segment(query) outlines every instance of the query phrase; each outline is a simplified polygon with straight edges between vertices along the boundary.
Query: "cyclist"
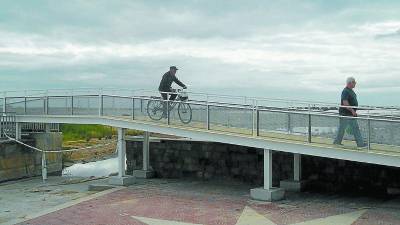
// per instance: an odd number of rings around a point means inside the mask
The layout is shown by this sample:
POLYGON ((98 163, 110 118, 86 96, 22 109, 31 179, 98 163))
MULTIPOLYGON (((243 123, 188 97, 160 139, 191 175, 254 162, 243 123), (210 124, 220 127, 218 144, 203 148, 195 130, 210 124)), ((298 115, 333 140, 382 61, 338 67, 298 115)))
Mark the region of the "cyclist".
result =
MULTIPOLYGON (((184 89, 186 89, 187 88, 185 84, 184 84, 175 76, 176 72, 179 69, 175 66, 170 66, 170 70, 163 75, 158 89, 160 92, 163 99, 163 100, 167 100, 168 95, 169 94, 164 92, 174 92, 174 91, 171 87, 172 83, 174 82, 180 86, 184 89)), ((170 94, 170 96, 169 100, 174 101, 177 96, 177 94, 170 94)), ((166 105, 164 102, 164 111, 163 116, 166 117, 166 105)))

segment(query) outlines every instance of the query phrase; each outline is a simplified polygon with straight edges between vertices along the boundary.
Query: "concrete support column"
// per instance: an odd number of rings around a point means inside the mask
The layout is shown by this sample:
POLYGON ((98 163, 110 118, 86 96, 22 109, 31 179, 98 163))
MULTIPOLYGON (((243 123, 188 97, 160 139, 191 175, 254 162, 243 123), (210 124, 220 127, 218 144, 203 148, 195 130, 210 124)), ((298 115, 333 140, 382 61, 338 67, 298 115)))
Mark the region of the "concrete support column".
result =
POLYGON ((144 132, 143 137, 143 169, 141 170, 135 170, 133 171, 133 175, 138 178, 149 178, 154 177, 154 171, 151 170, 150 165, 150 133, 148 132, 144 132))
POLYGON ((296 152, 293 156, 293 180, 286 180, 280 181, 280 187, 285 189, 286 190, 290 191, 299 192, 303 189, 306 183, 306 182, 301 180, 301 155, 297 153, 296 152))
POLYGON ((126 129, 122 128, 118 128, 118 137, 117 141, 118 155, 118 177, 120 177, 121 178, 125 176, 125 166, 126 150, 125 133, 126 129))
POLYGON ((41 162, 42 172, 42 179, 44 183, 47 179, 47 167, 46 152, 42 152, 42 158, 41 162))
POLYGON ((293 167, 294 175, 294 181, 300 181, 301 179, 301 155, 299 154, 294 154, 294 163, 293 167))
POLYGON ((16 124, 15 131, 16 132, 15 135, 15 139, 17 140, 21 140, 22 126, 21 128, 22 124, 18 122, 14 123, 16 124))
POLYGON ((143 143, 143 170, 147 171, 148 169, 149 171, 149 149, 150 145, 149 140, 150 135, 149 132, 144 132, 143 143))
POLYGON ((264 186, 260 188, 251 189, 250 192, 251 198, 256 199, 254 200, 271 201, 275 201, 283 199, 284 195, 284 189, 278 188, 274 188, 272 184, 272 150, 266 149, 264 149, 264 186))
POLYGON ((264 149, 264 189, 271 189, 272 187, 272 151, 270 150, 264 149))
POLYGON ((117 150, 118 152, 118 176, 114 176, 110 177, 109 182, 110 184, 115 185, 122 185, 126 186, 134 183, 134 177, 125 175, 126 155, 126 144, 125 137, 126 129, 124 128, 118 128, 117 150))

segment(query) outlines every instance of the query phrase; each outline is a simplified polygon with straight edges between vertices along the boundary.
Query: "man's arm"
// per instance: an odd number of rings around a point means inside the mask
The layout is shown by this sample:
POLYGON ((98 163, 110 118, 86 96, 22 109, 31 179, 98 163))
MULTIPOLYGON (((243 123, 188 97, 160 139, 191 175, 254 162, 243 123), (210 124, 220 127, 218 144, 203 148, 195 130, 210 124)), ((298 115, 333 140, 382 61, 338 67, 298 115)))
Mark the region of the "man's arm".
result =
POLYGON ((183 88, 186 88, 186 84, 185 86, 175 75, 173 79, 174 81, 174 82, 183 88))
MULTIPOLYGON (((357 115, 356 111, 351 107, 343 107, 348 110, 352 113, 352 115, 356 117, 357 115)), ((343 100, 343 106, 350 106, 350 105, 348 101, 349 100, 343 100)))

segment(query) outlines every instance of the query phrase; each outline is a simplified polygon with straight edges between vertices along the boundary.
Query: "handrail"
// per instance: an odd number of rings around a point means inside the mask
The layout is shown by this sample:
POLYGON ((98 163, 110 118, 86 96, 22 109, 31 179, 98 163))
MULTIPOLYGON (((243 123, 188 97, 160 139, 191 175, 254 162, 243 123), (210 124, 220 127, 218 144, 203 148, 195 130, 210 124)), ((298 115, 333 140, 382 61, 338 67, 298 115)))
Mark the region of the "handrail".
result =
MULTIPOLYGON (((188 101, 190 104, 219 107, 224 107, 242 109, 252 109, 257 107, 259 111, 264 111, 274 109, 281 109, 273 112, 289 112, 288 108, 291 109, 290 113, 294 113, 293 109, 294 110, 301 114, 309 114, 309 111, 313 112, 312 115, 323 115, 329 116, 330 112, 322 111, 318 111, 318 114, 315 114, 315 110, 314 112, 313 109, 320 109, 320 107, 310 106, 312 105, 297 107, 280 107, 272 106, 257 105, 257 101, 255 105, 251 104, 247 104, 224 102, 206 101, 189 99, 188 101), (301 113, 301 109, 302 110, 307 113, 301 113)), ((12 102, 6 102, 6 105, 20 104, 21 103, 42 100, 46 101, 46 100, 54 98, 78 98, 91 97, 96 98, 100 95, 85 94, 81 95, 57 95, 51 96, 49 95, 44 97, 44 96, 17 97, 8 97, 5 99, 19 99, 24 98, 24 101, 12 102)), ((135 99, 150 100, 154 100, 154 97, 150 96, 126 96, 105 94, 101 94, 100 96, 107 97, 122 98, 135 99)), ((397 119, 400 118, 400 113, 399 115, 375 114, 370 114, 369 117, 384 117, 397 119)), ((351 108, 366 110, 370 113, 377 109, 367 109, 361 106, 357 107, 353 107, 351 108)), ((174 94, 174 92, 165 92, 167 93, 174 94)), ((338 106, 341 107, 350 107, 348 106, 338 106)), ((171 101, 169 100, 161 100, 164 101, 171 101)), ((360 116, 360 118, 364 116, 360 116)))
MULTIPOLYGON (((208 100, 211 98, 230 98, 234 100, 243 99, 247 104, 247 101, 265 101, 278 103, 295 104, 301 104, 306 105, 310 104, 322 107, 340 107, 340 104, 326 102, 305 100, 297 99, 273 98, 259 97, 250 96, 228 95, 215 94, 211 93, 196 92, 192 92, 186 92, 193 96, 202 96, 208 100)), ((90 87, 88 88, 77 88, 69 89, 71 88, 47 89, 40 89, 26 90, 22 91, 16 90, 3 91, 3 97, 7 97, 7 93, 24 93, 25 97, 30 92, 42 92, 42 96, 49 95, 53 91, 68 91, 72 93, 76 92, 89 91, 94 92, 98 95, 104 93, 108 91, 116 92, 127 91, 133 94, 138 92, 158 94, 158 91, 142 89, 115 88, 110 87, 102 88, 96 88, 90 87)), ((359 108, 378 109, 389 109, 400 110, 400 106, 371 106, 363 105, 359 108)), ((13 95, 9 97, 14 97, 13 95)))

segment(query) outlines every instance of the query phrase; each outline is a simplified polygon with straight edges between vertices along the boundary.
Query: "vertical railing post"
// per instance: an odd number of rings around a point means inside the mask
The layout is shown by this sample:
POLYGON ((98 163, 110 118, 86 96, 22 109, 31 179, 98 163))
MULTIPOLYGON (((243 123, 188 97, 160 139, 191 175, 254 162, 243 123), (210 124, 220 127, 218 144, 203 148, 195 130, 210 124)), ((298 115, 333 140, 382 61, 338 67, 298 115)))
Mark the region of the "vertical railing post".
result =
POLYGON ((312 141, 312 130, 311 125, 312 127, 311 116, 311 106, 309 103, 308 108, 308 143, 311 143, 312 141))
POLYGON ((135 111, 134 113, 135 109, 135 99, 136 98, 132 97, 132 120, 135 120, 135 111))
POLYGON ((25 94, 24 101, 24 113, 26 116, 27 112, 27 98, 25 94))
POLYGON ((100 89, 99 98, 99 113, 98 111, 99 117, 102 117, 103 115, 103 101, 104 103, 103 99, 103 95, 100 89))
POLYGON ((256 132, 256 136, 260 136, 260 112, 258 107, 258 103, 257 105, 256 114, 256 130, 257 128, 256 132))
POLYGON ((44 114, 47 115, 48 113, 48 102, 49 104, 48 97, 48 91, 47 89, 45 93, 44 104, 44 114))
POLYGON ((210 130, 210 106, 207 100, 206 111, 206 129, 209 130, 210 130))
POLYGON ((4 99, 3 102, 3 110, 2 108, 4 114, 5 112, 6 114, 6 108, 7 110, 6 105, 7 103, 6 102, 7 92, 4 92, 3 95, 4 99))
POLYGON ((367 146, 368 151, 372 150, 371 149, 371 122, 369 110, 368 111, 367 125, 368 127, 367 146))
POLYGON ((290 108, 288 108, 287 117, 288 117, 287 120, 288 118, 287 124, 288 122, 287 126, 288 134, 292 133, 291 132, 291 121, 290 108))
POLYGON ((74 97, 72 94, 71 99, 71 115, 74 115, 74 97))
POLYGON ((6 113, 7 111, 7 97, 4 97, 4 99, 3 112, 6 113))
POLYGON ((167 124, 170 125, 170 109, 169 111, 170 108, 169 95, 167 95, 167 100, 166 101, 167 105, 166 109, 167 107, 167 124))

